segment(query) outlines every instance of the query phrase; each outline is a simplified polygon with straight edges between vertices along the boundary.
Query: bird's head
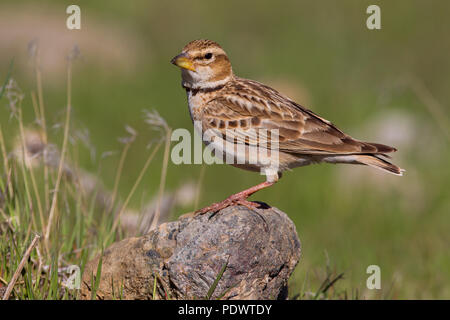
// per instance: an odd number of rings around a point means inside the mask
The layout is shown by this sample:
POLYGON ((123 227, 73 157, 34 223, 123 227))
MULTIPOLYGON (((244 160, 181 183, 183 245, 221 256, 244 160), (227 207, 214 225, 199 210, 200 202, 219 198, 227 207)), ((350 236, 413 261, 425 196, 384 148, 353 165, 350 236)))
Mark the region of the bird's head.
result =
POLYGON ((215 42, 208 40, 194 40, 186 45, 180 54, 174 57, 171 61, 171 63, 181 68, 182 74, 183 85, 193 89, 204 89, 217 87, 223 85, 233 78, 233 74, 231 64, 225 52, 220 45, 215 42))

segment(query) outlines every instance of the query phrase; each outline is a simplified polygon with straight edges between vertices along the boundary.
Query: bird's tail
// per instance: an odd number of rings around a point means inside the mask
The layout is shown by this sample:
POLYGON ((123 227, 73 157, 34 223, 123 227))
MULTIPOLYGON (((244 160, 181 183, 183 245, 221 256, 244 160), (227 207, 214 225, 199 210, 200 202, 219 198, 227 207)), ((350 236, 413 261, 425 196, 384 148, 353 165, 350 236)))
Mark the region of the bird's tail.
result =
POLYGON ((354 159, 356 163, 370 166, 399 176, 402 176, 405 170, 391 163, 384 159, 379 155, 353 155, 354 159))

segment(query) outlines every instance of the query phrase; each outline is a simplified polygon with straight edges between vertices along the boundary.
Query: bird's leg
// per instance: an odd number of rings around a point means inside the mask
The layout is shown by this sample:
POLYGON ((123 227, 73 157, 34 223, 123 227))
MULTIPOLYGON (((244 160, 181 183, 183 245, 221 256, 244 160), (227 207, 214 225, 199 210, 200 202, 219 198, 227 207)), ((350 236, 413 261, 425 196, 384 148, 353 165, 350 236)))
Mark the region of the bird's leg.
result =
POLYGON ((256 192, 272 185, 277 181, 266 181, 250 188, 230 196, 221 202, 215 203, 209 206, 202 209, 196 211, 195 214, 204 214, 208 212, 212 212, 214 213, 232 205, 242 205, 250 209, 254 209, 260 205, 257 203, 251 202, 246 199, 256 192))

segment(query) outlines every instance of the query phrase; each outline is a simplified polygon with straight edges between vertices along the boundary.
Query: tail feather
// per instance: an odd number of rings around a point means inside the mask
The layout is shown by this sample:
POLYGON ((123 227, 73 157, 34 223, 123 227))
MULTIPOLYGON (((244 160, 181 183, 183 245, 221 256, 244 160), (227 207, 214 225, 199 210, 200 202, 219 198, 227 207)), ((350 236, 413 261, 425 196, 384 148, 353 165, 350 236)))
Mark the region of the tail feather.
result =
POLYGON ((376 148, 377 150, 375 153, 379 154, 395 152, 397 151, 397 149, 393 147, 378 143, 366 142, 366 144, 370 145, 376 148))
POLYGON ((383 159, 376 155, 357 155, 355 156, 354 156, 357 163, 366 165, 400 176, 402 176, 405 170, 391 163, 384 159, 383 159))

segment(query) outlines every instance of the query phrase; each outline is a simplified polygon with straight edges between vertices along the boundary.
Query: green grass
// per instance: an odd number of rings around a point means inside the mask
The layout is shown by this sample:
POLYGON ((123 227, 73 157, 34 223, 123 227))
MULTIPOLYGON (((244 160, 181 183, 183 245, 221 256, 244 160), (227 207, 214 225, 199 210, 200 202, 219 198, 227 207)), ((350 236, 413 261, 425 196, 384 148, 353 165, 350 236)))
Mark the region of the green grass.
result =
MULTIPOLYGON (((130 33, 127 42, 137 38, 136 57, 125 71, 119 64, 104 65, 99 63, 107 57, 81 46, 81 58, 74 61, 72 81, 72 107, 66 156, 72 167, 88 172, 102 182, 104 189, 85 194, 78 192, 76 181, 62 176, 48 246, 41 240, 28 261, 13 293, 15 298, 76 298, 77 293, 61 288, 60 283, 66 275, 55 272, 53 266, 83 265, 114 240, 127 236, 120 228, 111 232, 115 222, 110 212, 119 212, 126 201, 126 208, 138 209, 161 190, 173 191, 187 181, 201 178, 197 208, 264 180, 262 176, 227 166, 174 165, 169 161, 165 174, 163 144, 144 172, 145 165, 155 148, 145 149, 151 140, 162 138, 144 122, 142 109, 156 109, 172 128, 192 128, 178 72, 169 62, 185 43, 195 38, 208 37, 221 43, 229 55, 237 75, 267 82, 281 80, 292 84, 299 101, 357 138, 394 144, 399 149, 392 160, 407 170, 403 178, 376 174, 370 168, 318 165, 286 172, 278 184, 255 195, 252 199, 264 201, 288 213, 296 225, 302 244, 302 259, 290 281, 290 298, 366 298, 375 299, 450 298, 450 259, 448 253, 450 213, 449 127, 450 73, 448 23, 446 15, 450 7, 449 2, 436 0, 426 4, 420 1, 377 1, 382 11, 382 30, 369 32, 365 27, 365 10, 372 1, 289 1, 276 5, 271 1, 260 1, 257 5, 235 1, 209 4, 147 1, 135 4, 113 1, 107 7, 87 1, 79 1, 82 11, 82 29, 76 34, 83 38, 94 34, 95 24, 130 33), (372 264, 380 265, 382 275, 382 290, 366 290, 366 267, 372 264), (379 127, 395 115, 407 122, 389 126, 395 135, 388 138, 379 135, 379 127), (102 208, 96 199, 105 189, 116 195, 113 208, 102 208), (128 145, 116 141, 125 134, 125 124, 138 131, 134 141, 128 145), (343 277, 324 292, 319 292, 342 273, 343 277)), ((7 286, 35 232, 44 235, 59 167, 29 167, 9 155, 7 171, 2 151, 0 170, 2 189, 6 194, 0 215, 1 249, 0 283, 7 286)), ((21 108, 23 131, 44 129, 34 121, 44 115, 46 137, 60 152, 63 146, 67 101, 67 71, 56 72, 43 68, 40 76, 24 56, 27 38, 16 45, 8 45, 0 53, 0 85, 7 77, 13 57, 15 62, 10 76, 22 87, 23 98, 21 108)), ((6 93, 2 92, 0 103, 0 122, 5 152, 10 155, 21 135, 19 114, 12 117, 6 93)), ((66 4, 56 1, 45 1, 39 14, 60 20, 66 4)), ((3 1, 12 16, 19 15, 33 1, 3 1)), ((194 209, 194 202, 176 209, 175 216, 194 209)), ((63 61, 67 52, 57 51, 63 61)), ((282 92, 290 88, 275 86, 282 92)))
MULTIPOLYGON (((71 122, 71 76, 72 60, 69 58, 67 78, 67 105, 61 147, 49 140, 45 124, 46 122, 40 80, 39 67, 36 68, 37 90, 38 99, 33 99, 36 122, 32 124, 23 124, 22 109, 23 96, 15 81, 8 76, 5 87, 6 99, 11 111, 8 130, 14 129, 17 134, 15 141, 5 141, 2 127, 0 126, 0 148, 2 155, 2 175, 0 181, 0 254, 2 258, 0 266, 1 287, 12 285, 11 299, 76 299, 80 296, 78 288, 70 288, 65 285, 70 275, 66 270, 73 265, 79 267, 82 274, 87 261, 103 251, 105 247, 126 236, 119 226, 120 217, 127 209, 128 203, 159 148, 161 141, 154 145, 148 158, 126 200, 122 203, 115 194, 121 178, 126 154, 133 141, 132 136, 125 142, 115 178, 115 187, 109 202, 103 203, 98 199, 101 185, 98 181, 90 192, 82 186, 89 177, 80 169, 76 156, 79 151, 78 141, 68 142, 72 131, 71 122), (38 237, 36 248, 30 246, 30 254, 23 256, 34 236, 38 237), (14 273, 23 275, 14 281, 14 273), (37 143, 30 142, 29 138, 34 138, 37 143), (25 264, 20 266, 23 258, 25 264)), ((92 291, 92 299, 96 297, 101 271, 101 260, 100 258, 92 291)), ((154 223, 158 223, 157 216, 154 223)))

